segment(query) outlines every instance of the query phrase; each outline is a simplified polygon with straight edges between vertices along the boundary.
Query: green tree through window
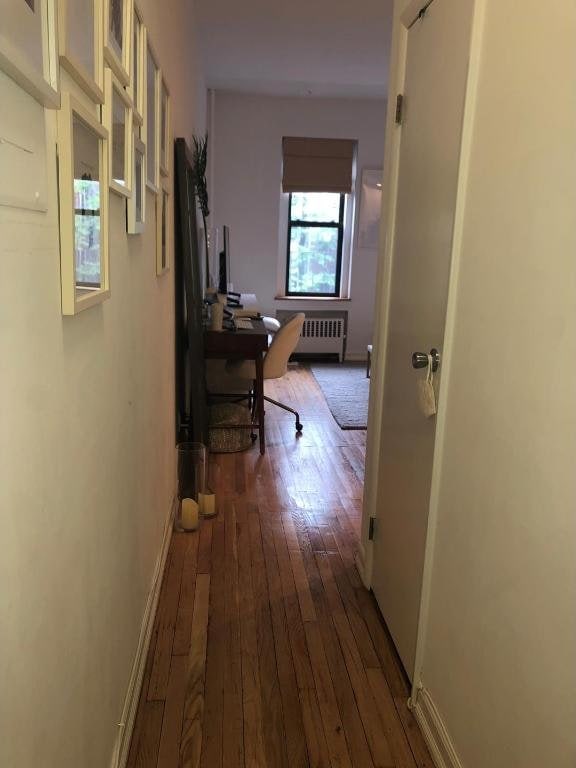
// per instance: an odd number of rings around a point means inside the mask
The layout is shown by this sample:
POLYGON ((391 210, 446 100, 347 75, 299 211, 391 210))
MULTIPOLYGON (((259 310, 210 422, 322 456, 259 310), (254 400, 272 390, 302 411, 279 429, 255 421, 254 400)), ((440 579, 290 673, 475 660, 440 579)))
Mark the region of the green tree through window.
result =
POLYGON ((344 222, 344 194, 334 193, 291 193, 289 199, 288 250, 287 256, 286 295, 301 296, 338 296, 340 292, 340 284, 344 222))

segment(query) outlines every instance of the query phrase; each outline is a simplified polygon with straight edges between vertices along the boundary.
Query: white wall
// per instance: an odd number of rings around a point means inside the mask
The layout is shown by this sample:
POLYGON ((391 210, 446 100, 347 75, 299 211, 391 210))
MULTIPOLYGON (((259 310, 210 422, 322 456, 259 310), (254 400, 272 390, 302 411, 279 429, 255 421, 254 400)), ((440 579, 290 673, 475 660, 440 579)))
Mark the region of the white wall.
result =
MULTIPOLYGON (((125 233, 125 203, 111 194, 111 299, 70 319, 61 316, 56 182, 55 113, 47 111, 45 157, 50 197, 47 214, 0 207, 0 764, 6 768, 102 768, 110 764, 153 573, 175 488, 173 376, 173 271, 158 279, 155 273, 155 215, 152 195, 148 193, 148 223, 145 235, 128 238, 125 233)), ((196 103, 203 105, 204 97, 194 64, 193 9, 187 0, 142 1, 140 5, 171 91, 174 134, 188 136, 204 127, 196 103)), ((0 73, 3 109, 16 109, 16 87, 0 73)), ((80 93, 65 75, 61 85, 80 93)))
POLYGON ((486 11, 455 311, 453 317, 440 481, 437 498, 436 543, 433 557, 428 625, 424 638, 421 679, 437 706, 465 768, 572 768, 576 763, 576 484, 576 171, 576 77, 573 32, 576 27, 576 3, 527 1, 514 11, 499 0, 485 0, 486 11))
POLYGON ((273 312, 277 309, 301 310, 344 309, 349 312, 348 353, 365 357, 367 344, 372 338, 377 251, 356 248, 355 233, 349 301, 275 300, 278 268, 281 183, 281 144, 283 135, 358 139, 357 207, 359 203, 362 168, 382 168, 386 102, 377 100, 286 98, 216 92, 212 146, 215 167, 214 188, 211 193, 213 215, 211 226, 226 224, 230 226, 232 274, 235 289, 256 293, 264 311, 273 312))

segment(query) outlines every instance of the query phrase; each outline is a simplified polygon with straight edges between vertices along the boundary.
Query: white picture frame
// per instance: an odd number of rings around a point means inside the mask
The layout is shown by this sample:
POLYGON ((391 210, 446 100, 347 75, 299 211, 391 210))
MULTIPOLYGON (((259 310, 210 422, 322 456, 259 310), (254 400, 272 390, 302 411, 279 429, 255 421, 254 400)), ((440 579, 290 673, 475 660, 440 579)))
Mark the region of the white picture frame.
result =
POLYGON ((132 17, 132 41, 131 54, 130 83, 127 89, 133 103, 133 124, 140 127, 144 123, 145 109, 146 81, 145 62, 146 40, 147 37, 146 30, 141 12, 134 3, 132 17))
POLYGON ((170 251, 172 240, 171 201, 171 194, 168 185, 162 184, 156 197, 156 275, 160 276, 166 273, 170 268, 170 251))
POLYGON ((62 313, 66 316, 71 316, 102 302, 110 296, 109 273, 109 202, 108 179, 108 133, 91 111, 66 91, 62 96, 62 106, 57 116, 59 173, 59 199, 62 313), (80 238, 84 247, 77 246, 80 238))
POLYGON ((162 176, 169 176, 170 170, 171 129, 170 98, 170 92, 162 75, 160 89, 160 146, 159 150, 160 154, 160 172, 162 176))
POLYGON ((123 86, 128 86, 130 82, 131 58, 132 39, 131 38, 133 0, 103 0, 104 8, 104 57, 106 62, 112 69, 123 86))
POLYGON ((133 171, 132 169, 133 183, 132 194, 127 200, 127 233, 131 235, 141 234, 145 231, 146 215, 146 148, 144 143, 139 137, 134 134, 133 139, 133 150, 132 155, 133 171))
POLYGON ((147 157, 147 187, 156 194, 159 192, 160 184, 160 89, 162 74, 149 35, 146 37, 146 112, 143 127, 143 140, 146 145, 147 157))
POLYGON ((109 134, 109 167, 108 172, 110 189, 121 196, 130 197, 132 190, 132 168, 133 164, 132 151, 133 132, 132 125, 132 102, 128 94, 110 68, 107 67, 105 73, 105 99, 102 111, 103 123, 109 134))
POLYGON ((377 250, 379 246, 381 210, 382 200, 382 169, 362 169, 360 205, 358 224, 358 247, 370 250, 377 250))
POLYGON ((45 107, 57 109, 60 107, 60 92, 58 58, 58 21, 56 0, 0 0, 0 69, 4 72, 45 107))
POLYGON ((75 81, 94 102, 101 104, 104 100, 103 23, 103 7, 102 0, 59 0, 59 57, 62 66, 75 81))

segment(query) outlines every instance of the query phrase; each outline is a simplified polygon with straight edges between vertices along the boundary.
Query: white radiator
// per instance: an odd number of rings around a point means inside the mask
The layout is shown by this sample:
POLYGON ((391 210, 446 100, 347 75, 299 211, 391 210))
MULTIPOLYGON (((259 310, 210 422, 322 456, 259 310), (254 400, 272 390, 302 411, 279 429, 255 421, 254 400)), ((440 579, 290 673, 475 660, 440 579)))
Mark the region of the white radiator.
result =
POLYGON ((302 334, 296 349, 296 353, 309 354, 337 354, 339 361, 343 361, 345 337, 345 318, 321 317, 306 317, 302 330, 302 334))

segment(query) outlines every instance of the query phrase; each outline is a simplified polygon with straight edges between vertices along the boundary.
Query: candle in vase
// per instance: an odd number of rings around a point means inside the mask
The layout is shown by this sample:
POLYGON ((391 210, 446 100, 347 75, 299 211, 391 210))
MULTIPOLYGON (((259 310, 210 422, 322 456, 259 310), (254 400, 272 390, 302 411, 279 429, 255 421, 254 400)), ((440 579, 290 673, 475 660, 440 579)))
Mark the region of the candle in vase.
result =
POLYGON ((199 493, 199 500, 200 512, 202 516, 207 517, 212 517, 216 515, 216 497, 214 493, 199 493))
POLYGON ((199 506, 193 499, 187 498, 182 499, 181 512, 181 526, 186 530, 192 531, 197 529, 199 517, 199 506))

